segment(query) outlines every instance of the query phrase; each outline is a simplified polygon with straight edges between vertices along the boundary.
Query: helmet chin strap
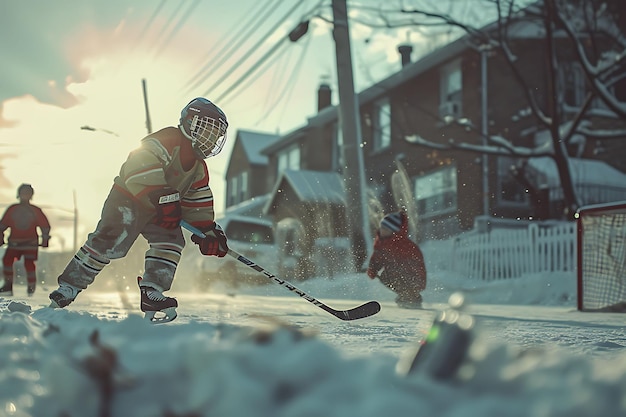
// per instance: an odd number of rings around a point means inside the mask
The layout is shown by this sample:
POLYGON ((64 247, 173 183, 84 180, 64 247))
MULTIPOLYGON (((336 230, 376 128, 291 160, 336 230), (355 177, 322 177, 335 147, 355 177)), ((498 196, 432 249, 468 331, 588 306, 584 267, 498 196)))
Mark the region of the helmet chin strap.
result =
POLYGON ((189 135, 185 132, 185 130, 182 125, 179 124, 178 127, 180 131, 186 139, 187 138, 190 142, 190 146, 193 152, 196 157, 202 159, 206 159, 202 153, 194 146, 195 142, 195 140, 189 135))
POLYGON ((181 123, 180 125, 179 123, 178 127, 179 129, 186 138, 192 141, 193 141, 193 138, 185 132, 185 130, 181 123))

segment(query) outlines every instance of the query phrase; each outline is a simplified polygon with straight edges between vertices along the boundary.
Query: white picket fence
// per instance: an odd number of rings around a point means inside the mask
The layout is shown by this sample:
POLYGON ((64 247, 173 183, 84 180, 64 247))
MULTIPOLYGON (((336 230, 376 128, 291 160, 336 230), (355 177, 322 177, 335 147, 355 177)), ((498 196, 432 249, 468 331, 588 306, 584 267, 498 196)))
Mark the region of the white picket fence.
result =
POLYGON ((453 243, 452 264, 452 270, 474 279, 491 280, 515 278, 526 274, 537 273, 545 271, 574 271, 577 265, 576 256, 576 222, 563 222, 555 224, 530 223, 526 229, 495 229, 485 233, 470 233, 456 237, 453 243))

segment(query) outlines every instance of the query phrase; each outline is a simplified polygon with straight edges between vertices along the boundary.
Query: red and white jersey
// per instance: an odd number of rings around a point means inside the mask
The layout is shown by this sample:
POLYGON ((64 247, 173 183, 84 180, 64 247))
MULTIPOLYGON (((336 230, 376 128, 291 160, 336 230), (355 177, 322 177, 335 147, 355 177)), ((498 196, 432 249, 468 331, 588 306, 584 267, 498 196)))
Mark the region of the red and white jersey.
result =
POLYGON ((209 174, 207 166, 204 160, 196 159, 190 169, 184 170, 180 157, 182 141, 187 141, 176 127, 167 127, 148 136, 142 140, 139 148, 131 152, 114 181, 116 185, 132 195, 148 209, 154 209, 148 195, 153 191, 168 187, 180 192, 183 218, 188 222, 196 227, 205 230, 214 223, 214 204, 212 191, 209 186, 209 174))

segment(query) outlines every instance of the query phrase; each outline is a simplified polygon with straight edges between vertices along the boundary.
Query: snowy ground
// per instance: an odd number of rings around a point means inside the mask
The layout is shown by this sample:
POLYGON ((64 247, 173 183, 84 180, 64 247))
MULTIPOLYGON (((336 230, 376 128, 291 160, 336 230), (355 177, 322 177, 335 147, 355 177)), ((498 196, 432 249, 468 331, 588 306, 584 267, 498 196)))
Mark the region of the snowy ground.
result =
MULTIPOLYGON (((383 309, 376 316, 345 323, 276 284, 215 294, 188 293, 185 281, 177 282, 171 293, 179 299, 179 318, 170 324, 151 325, 140 318, 137 289, 133 285, 124 293, 101 293, 87 289, 67 310, 47 310, 47 292, 42 286, 33 298, 25 298, 25 288, 16 287, 16 296, 0 301, 0 416, 322 416, 326 417, 431 415, 436 416, 626 416, 626 315, 615 313, 582 313, 575 310, 575 280, 571 274, 555 274, 488 283, 468 282, 448 274, 431 273, 424 310, 398 309, 393 302, 394 295, 376 281, 371 281, 362 273, 293 284, 335 309, 348 309, 370 300, 380 300, 383 309), (435 378, 426 365, 407 375, 402 371, 431 327, 435 316, 447 308, 448 296, 460 289, 466 297, 465 317, 473 317, 472 343, 464 363, 453 378, 435 378)), ((440 339, 427 342, 437 353, 463 346, 440 339)))

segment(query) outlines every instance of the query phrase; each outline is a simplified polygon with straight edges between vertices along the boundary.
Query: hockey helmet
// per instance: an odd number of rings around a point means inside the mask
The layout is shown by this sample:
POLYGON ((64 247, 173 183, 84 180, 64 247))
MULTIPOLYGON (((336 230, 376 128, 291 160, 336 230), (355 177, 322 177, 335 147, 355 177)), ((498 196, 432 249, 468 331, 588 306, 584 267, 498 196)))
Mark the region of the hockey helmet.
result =
POLYGON ((227 119, 223 111, 210 101, 204 98, 198 97, 189 102, 182 110, 179 124, 179 128, 185 137, 191 140, 193 148, 197 156, 203 159, 216 155, 221 151, 226 140, 226 133, 228 125, 227 119))
POLYGON ((31 196, 31 198, 34 193, 34 190, 31 184, 24 183, 20 185, 17 190, 17 198, 20 198, 20 194, 25 193, 31 196))

